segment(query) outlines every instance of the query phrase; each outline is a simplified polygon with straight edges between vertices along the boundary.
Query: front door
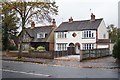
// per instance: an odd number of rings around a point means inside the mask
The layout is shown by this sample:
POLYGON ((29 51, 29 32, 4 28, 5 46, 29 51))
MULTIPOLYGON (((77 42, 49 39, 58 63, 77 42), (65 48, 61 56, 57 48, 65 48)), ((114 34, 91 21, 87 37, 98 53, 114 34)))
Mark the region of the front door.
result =
POLYGON ((80 54, 80 50, 79 45, 76 45, 75 50, 76 50, 76 54, 80 54))

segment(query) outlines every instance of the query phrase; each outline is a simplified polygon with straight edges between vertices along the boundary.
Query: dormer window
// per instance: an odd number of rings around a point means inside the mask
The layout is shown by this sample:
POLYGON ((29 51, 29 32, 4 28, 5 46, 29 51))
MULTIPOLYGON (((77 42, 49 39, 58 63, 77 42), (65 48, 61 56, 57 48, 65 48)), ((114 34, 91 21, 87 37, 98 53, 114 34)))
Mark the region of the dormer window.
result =
POLYGON ((37 38, 45 38, 45 33, 37 33, 37 38))

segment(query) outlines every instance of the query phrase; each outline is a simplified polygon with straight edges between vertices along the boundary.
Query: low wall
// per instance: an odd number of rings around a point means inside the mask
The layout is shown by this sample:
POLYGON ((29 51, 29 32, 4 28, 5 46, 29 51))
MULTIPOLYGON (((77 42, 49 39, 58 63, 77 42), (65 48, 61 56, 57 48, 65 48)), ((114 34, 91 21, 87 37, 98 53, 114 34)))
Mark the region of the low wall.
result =
MULTIPOLYGON (((22 53, 22 57, 36 58, 40 58, 49 59, 54 59, 53 52, 48 51, 50 52, 46 51, 33 51, 29 52, 27 51, 23 51, 22 53)), ((7 51, 7 56, 17 57, 18 53, 18 51, 9 51, 8 53, 7 51)))
MULTIPOLYGON (((40 58, 49 59, 53 59, 58 57, 67 56, 68 54, 68 52, 66 51, 22 51, 22 55, 23 57, 36 58, 40 58)), ((17 57, 18 53, 18 51, 8 51, 7 54, 7 56, 17 57)))

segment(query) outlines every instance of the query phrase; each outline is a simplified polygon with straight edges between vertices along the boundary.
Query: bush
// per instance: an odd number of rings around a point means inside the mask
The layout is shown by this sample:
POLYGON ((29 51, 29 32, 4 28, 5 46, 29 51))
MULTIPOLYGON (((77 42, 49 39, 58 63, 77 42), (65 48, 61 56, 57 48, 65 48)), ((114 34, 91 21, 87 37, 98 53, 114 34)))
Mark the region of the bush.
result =
POLYGON ((30 50, 34 51, 36 49, 34 47, 30 47, 30 50))
POLYGON ((18 50, 16 46, 10 45, 8 48, 8 50, 18 50))
POLYGON ((120 39, 118 39, 113 48, 112 54, 113 52, 113 57, 117 59, 120 59, 120 39))
POLYGON ((38 46, 37 49, 39 51, 45 51, 45 47, 41 46, 38 46))

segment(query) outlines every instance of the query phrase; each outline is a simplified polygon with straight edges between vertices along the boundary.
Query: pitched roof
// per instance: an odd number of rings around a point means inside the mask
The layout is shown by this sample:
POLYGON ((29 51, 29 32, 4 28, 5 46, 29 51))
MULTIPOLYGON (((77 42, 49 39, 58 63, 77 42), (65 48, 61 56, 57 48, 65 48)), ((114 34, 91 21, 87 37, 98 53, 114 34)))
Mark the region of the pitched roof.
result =
POLYGON ((71 22, 65 22, 61 23, 59 27, 55 30, 56 32, 63 31, 73 31, 86 30, 94 30, 95 29, 96 30, 99 26, 101 22, 103 19, 103 18, 99 19, 95 19, 95 21, 86 20, 78 21, 74 21, 70 23, 71 22))
POLYGON ((51 24, 50 26, 44 26, 36 27, 32 29, 31 28, 27 28, 26 30, 30 36, 31 37, 33 38, 32 42, 46 42, 49 36, 53 29, 51 24), (37 33, 41 33, 42 32, 46 34, 46 37, 44 38, 37 38, 37 33))

